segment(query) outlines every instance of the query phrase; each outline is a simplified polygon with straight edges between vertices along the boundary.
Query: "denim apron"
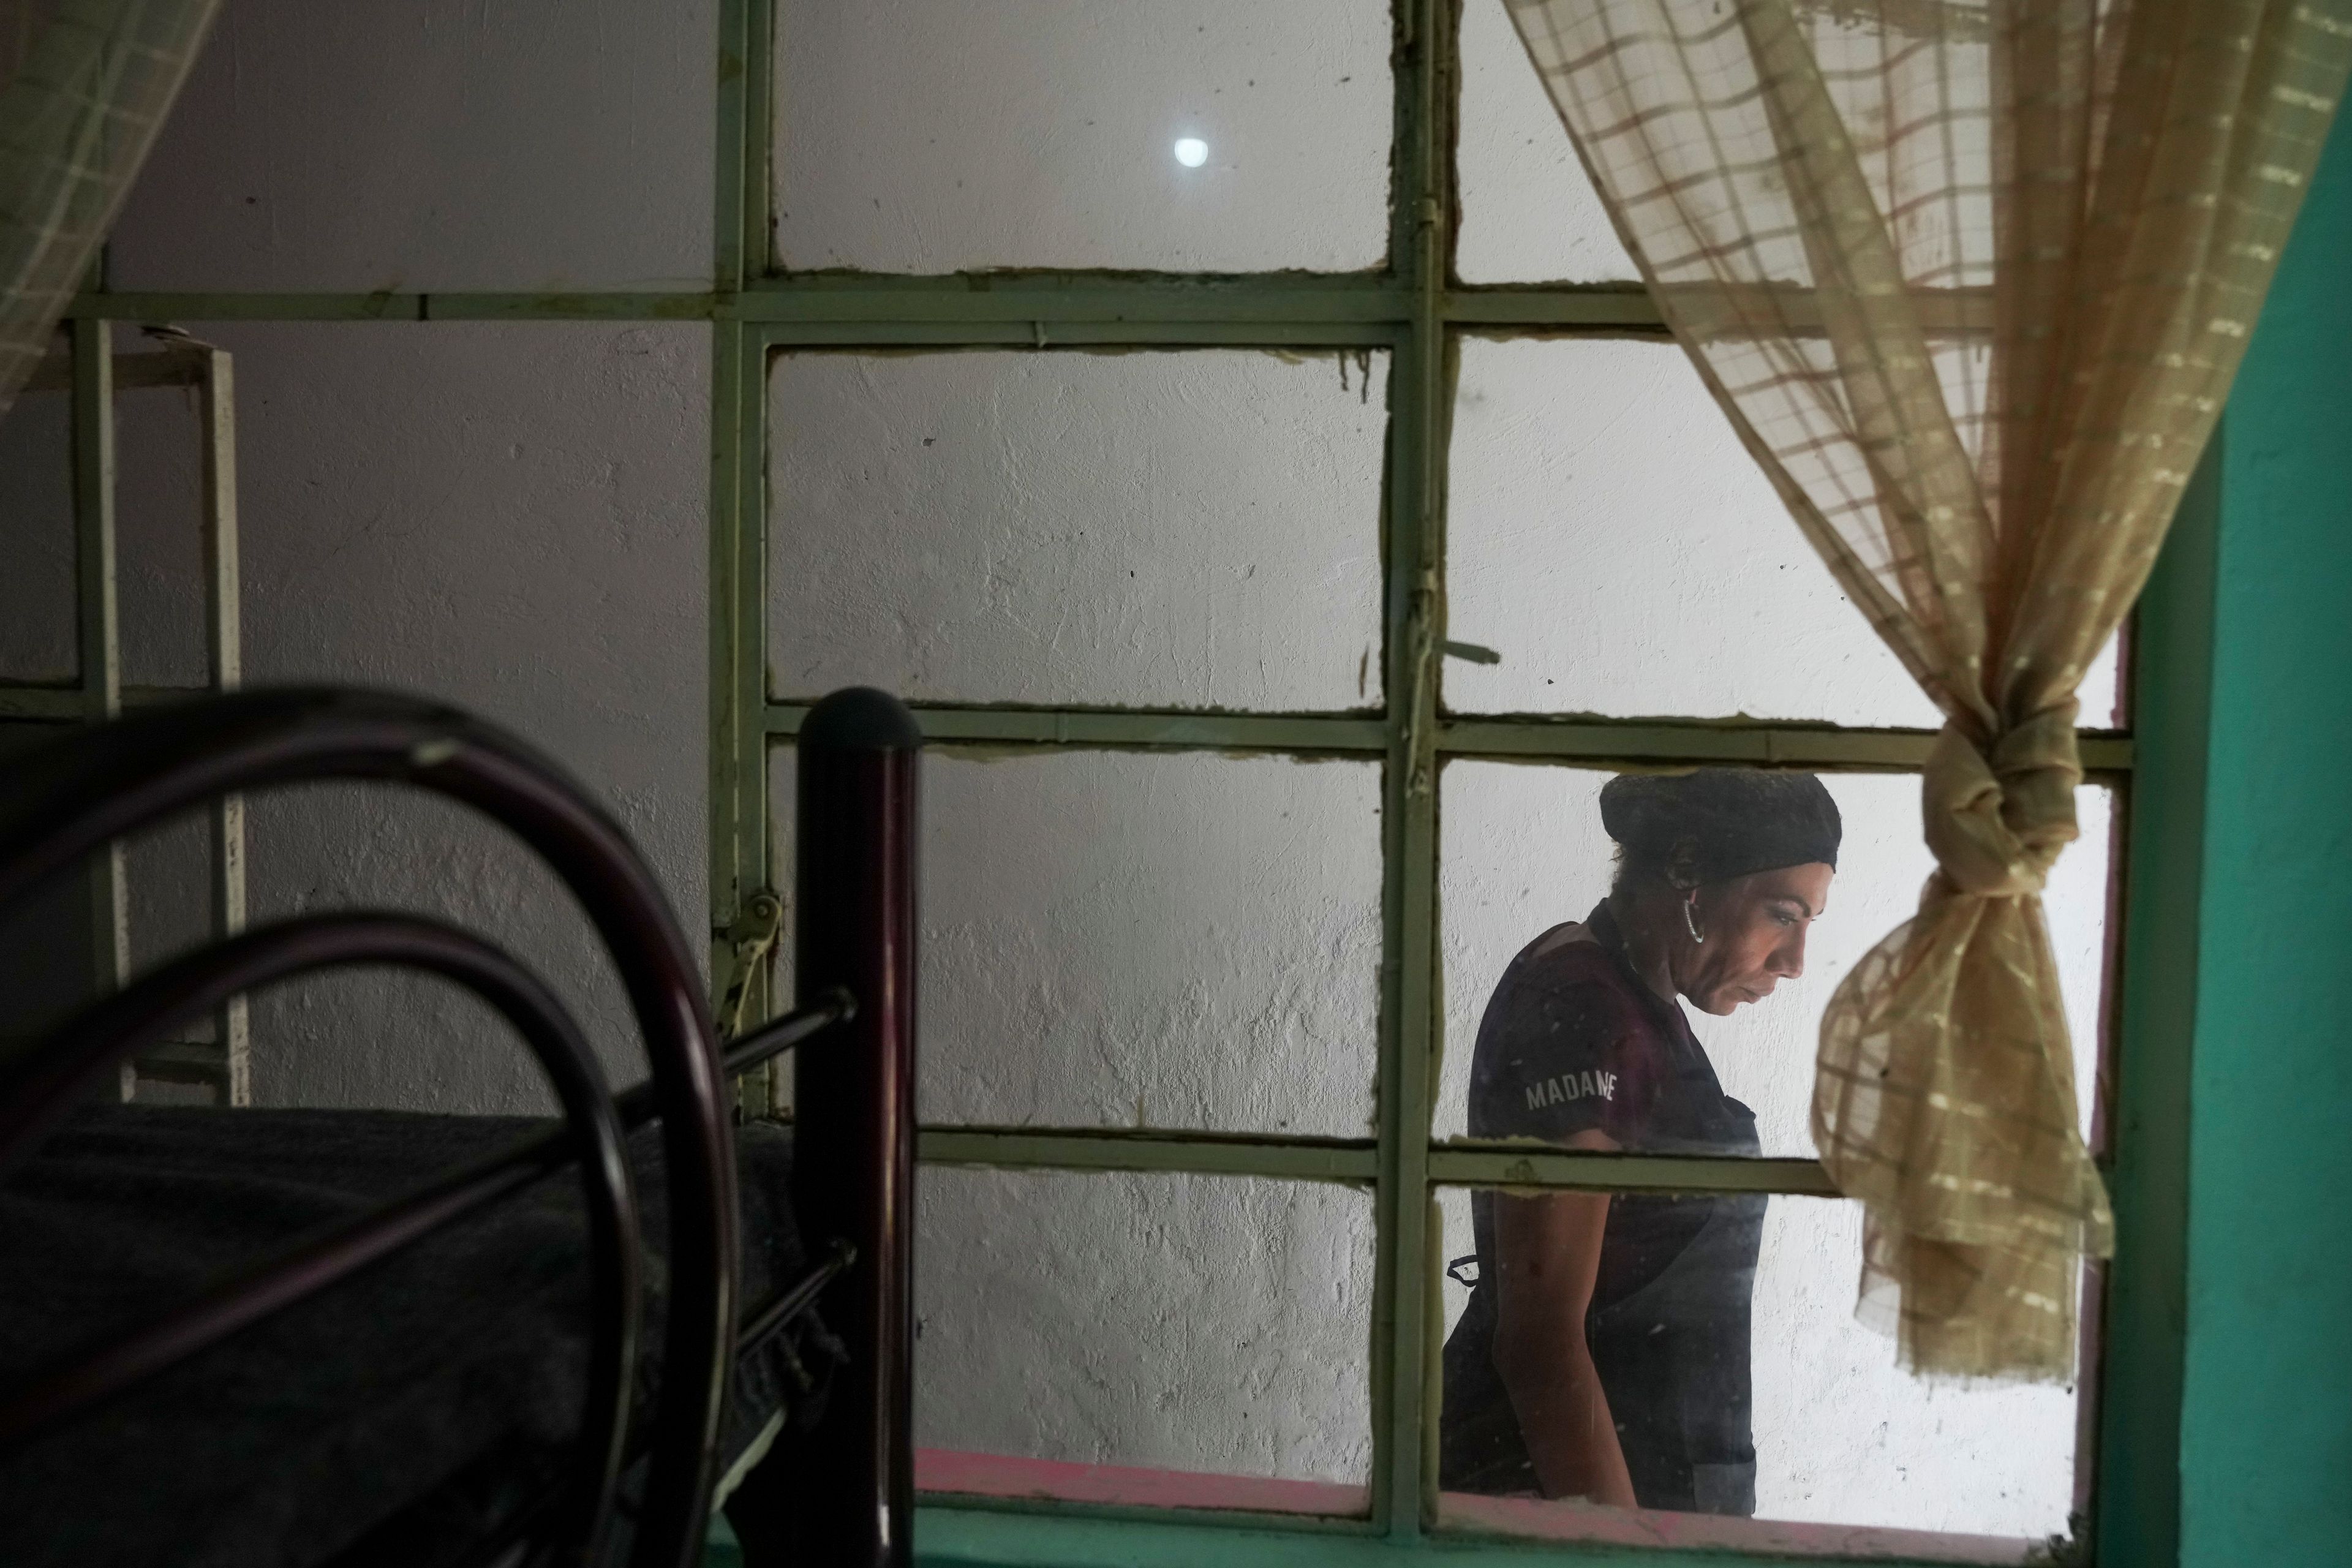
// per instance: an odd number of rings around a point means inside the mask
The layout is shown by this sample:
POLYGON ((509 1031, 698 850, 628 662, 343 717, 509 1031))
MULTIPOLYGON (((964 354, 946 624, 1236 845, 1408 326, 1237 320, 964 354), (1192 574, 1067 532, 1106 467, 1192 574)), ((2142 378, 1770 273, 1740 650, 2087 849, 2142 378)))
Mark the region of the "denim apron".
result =
MULTIPOLYGON (((1594 1298, 1584 1328, 1640 1507, 1747 1517, 1755 1511, 1755 1462, 1751 1420, 1750 1336, 1752 1295, 1767 1198, 1760 1194, 1679 1197, 1622 1194, 1612 1196, 1594 1298), (1622 1279, 1630 1259, 1639 1279, 1622 1279)), ((1496 1311, 1486 1194, 1477 1195, 1480 1271, 1471 1299, 1444 1349, 1440 1469, 1443 1489, 1495 1495, 1538 1495, 1540 1491, 1517 1415, 1492 1357, 1496 1311)), ((1678 1012, 1643 991, 1643 1003, 1662 1029, 1696 1058, 1678 1080, 1673 1134, 1643 1140, 1640 1152, 1755 1156, 1761 1152, 1753 1111, 1724 1092, 1678 1012)))

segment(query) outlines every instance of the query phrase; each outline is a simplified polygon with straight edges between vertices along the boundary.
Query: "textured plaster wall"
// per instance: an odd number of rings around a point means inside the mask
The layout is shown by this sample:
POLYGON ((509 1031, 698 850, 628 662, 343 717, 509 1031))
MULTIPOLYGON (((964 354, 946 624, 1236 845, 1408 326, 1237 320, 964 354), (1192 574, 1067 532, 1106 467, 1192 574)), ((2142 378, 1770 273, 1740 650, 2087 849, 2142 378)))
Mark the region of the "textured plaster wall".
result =
POLYGON ((925 922, 927 1030, 923 1114, 945 1121, 1211 1127, 1362 1138, 1371 1131, 1380 952, 1380 768, 1361 763, 1090 753, 991 763, 940 757, 929 771, 925 922))
MULTIPOLYGON (((247 679, 257 683, 318 679, 404 688, 459 703, 514 727, 579 775, 637 837, 692 931, 704 921, 704 477, 707 470, 707 329, 594 325, 198 324, 196 331, 237 354, 247 679)), ((355 784, 257 797, 248 814, 253 918, 363 903, 438 911, 514 948, 574 1001, 616 1078, 637 1076, 634 1026, 586 925, 530 856, 459 807, 355 784)), ((529 1058, 474 1004, 423 982, 361 973, 267 994, 255 1010, 256 1094, 261 1101, 507 1110, 546 1103, 529 1058)), ((182 394, 158 391, 122 400, 120 521, 126 679, 188 683, 201 675, 196 420, 182 394)), ((193 828, 152 835, 131 852, 133 955, 142 965, 194 938, 205 910, 202 839, 193 828)))
MULTIPOLYGON (((704 924, 708 329, 688 325, 188 325, 237 353, 247 679, 323 679, 396 686, 446 698, 512 725, 578 773, 639 837, 692 932, 704 924)), ((111 239, 109 274, 115 288, 232 290, 503 289, 694 287, 707 283, 710 254, 716 5, 607 0, 341 6, 229 0, 111 239)), ((359 902, 436 910, 509 943, 572 996, 617 1074, 635 1075, 634 1032, 586 928, 531 859, 459 809, 377 789, 341 787, 258 800, 249 816, 254 917, 359 902)), ((263 998, 255 1018, 257 1096, 265 1100, 498 1110, 545 1103, 529 1059, 470 1004, 416 983, 353 975, 263 998)), ((185 682, 201 676, 196 418, 183 394, 149 391, 121 400, 121 605, 127 680, 185 682)), ((202 837, 191 826, 133 847, 133 954, 144 963, 193 939, 205 911, 202 837)), ((71 651, 70 526, 61 504, 27 550, 42 585, 7 584, 43 606, 0 633, 8 674, 59 674, 71 651)), ((0 432, 10 458, 26 417, 62 424, 62 398, 57 410, 21 409, 0 432)))
POLYGON ((1459 34, 1461 88, 1456 165, 1462 216, 1456 248, 1456 273, 1473 284, 1544 280, 1592 281, 1632 280, 1639 276, 1584 173, 1537 71, 1500 0, 1464 0, 1459 34))
POLYGON ((1386 422, 1387 357, 1286 359, 1249 352, 1118 354, 978 353, 892 356, 805 354, 779 358, 773 375, 771 622, 775 688, 798 698, 863 681, 919 700, 1323 710, 1376 707, 1380 700, 1380 506, 1386 422))
POLYGON ((711 273, 716 0, 404 0, 398 4, 319 5, 299 0, 229 0, 112 237, 111 283, 126 289, 405 290, 707 287, 711 273))
MULTIPOLYGON (((1380 929, 1380 773, 1374 763, 1097 752, 1005 757, 959 750, 932 752, 923 773, 920 1114, 927 1121, 1052 1127, 1097 1125, 1277 1131, 1361 1139, 1372 1128, 1380 929)), ((789 888, 793 753, 774 757, 775 818, 784 832, 778 886, 789 888)))
POLYGON ((933 272, 992 267, 1131 268, 1176 270, 1350 269, 1377 266, 1386 255, 1391 16, 1385 0, 1188 0, 1182 5, 1099 4, 1099 0, 860 0, 858 4, 784 6, 778 30, 777 238, 786 266, 933 272), (1187 168, 1173 154, 1180 137, 1205 142, 1204 162, 1187 168))
MULTIPOLYGON (((1588 711, 1617 715, 1747 716, 1936 728, 1942 717, 1848 599, 1795 526, 1678 347, 1663 342, 1470 342, 1463 344, 1450 471, 1448 635, 1499 652, 1500 664, 1446 663, 1444 699, 1458 711, 1588 711)), ((2112 646, 2082 682, 2083 722, 2095 727, 2114 721, 2117 665, 2112 646)))
POLYGON ((1070 1175, 926 1168, 919 1173, 916 1441, 923 1446, 1073 1461, 1359 1483, 1369 1479, 1368 1386, 1373 1254, 1370 1194, 1343 1187, 1186 1175, 1070 1175))

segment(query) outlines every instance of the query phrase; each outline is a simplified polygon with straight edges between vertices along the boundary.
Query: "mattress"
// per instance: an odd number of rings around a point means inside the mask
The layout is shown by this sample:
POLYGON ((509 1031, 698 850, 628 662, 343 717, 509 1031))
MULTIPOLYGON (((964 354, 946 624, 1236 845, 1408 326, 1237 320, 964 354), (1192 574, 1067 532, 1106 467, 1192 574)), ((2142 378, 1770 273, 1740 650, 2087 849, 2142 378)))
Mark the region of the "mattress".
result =
MULTIPOLYGON (((384 1563, 423 1568, 479 1561, 481 1543, 549 1497, 575 1452, 588 1347, 583 1209, 577 1175, 551 1177, 0 1458, 0 1560, 15 1567, 163 1563, 278 1568, 384 1563)), ((528 1119, 358 1111, 107 1107, 83 1111, 0 1188, 0 1386, 192 1299, 200 1287, 315 1231, 516 1142, 547 1124, 528 1119)), ((790 1132, 757 1123, 738 1129, 744 1302, 762 1304, 805 1267, 789 1202, 790 1132)), ((823 1327, 807 1317, 737 1367, 719 1468, 744 1459, 790 1408, 814 1409, 828 1364, 823 1327)), ((667 1213, 656 1128, 630 1141, 649 1257, 638 1417, 659 1375, 667 1213)), ((623 1481, 627 1495, 642 1481, 642 1462, 623 1481)))

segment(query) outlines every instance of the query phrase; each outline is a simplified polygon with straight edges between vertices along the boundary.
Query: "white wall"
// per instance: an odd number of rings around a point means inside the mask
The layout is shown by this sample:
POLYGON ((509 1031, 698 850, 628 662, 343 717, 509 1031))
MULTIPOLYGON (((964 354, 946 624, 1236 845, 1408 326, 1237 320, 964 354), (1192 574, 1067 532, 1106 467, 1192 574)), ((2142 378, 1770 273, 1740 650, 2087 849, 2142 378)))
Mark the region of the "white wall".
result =
POLYGON ((1391 12, 1385 0, 1187 0, 1181 5, 1106 4, 1098 0, 860 0, 860 4, 782 5, 778 30, 777 237, 785 266, 928 272, 1006 267, 1115 268, 1222 271, 1275 268, 1349 269, 1378 266, 1386 257, 1391 12), (1180 137, 1206 142, 1206 162, 1188 169, 1172 155, 1180 137))
POLYGON ((1585 282, 1636 279, 1637 273, 1582 169, 1551 101, 1500 0, 1464 0, 1460 36, 1460 123, 1456 165, 1462 217, 1456 249, 1456 271, 1463 281, 1474 284, 1553 280, 1585 282))
POLYGON ((1370 1479, 1369 1353, 1373 1261, 1370 1194, 1339 1186, 1186 1175, 1034 1173, 926 1167, 919 1173, 916 1441, 923 1446, 1057 1460, 1357 1483, 1370 1479))
MULTIPOLYGON (((1455 711, 1582 711, 1624 716, 1748 717, 1935 728, 1943 719, 1850 601, 1801 533, 1675 344, 1611 340, 1473 342, 1464 343, 1452 445, 1448 540, 1448 635, 1499 651, 1499 665, 1447 661, 1444 700, 1455 711)), ((2083 723, 2109 723, 2119 698, 2113 645, 2083 680, 2083 723)))
MULTIPOLYGON (((197 324, 237 356, 247 679, 254 683, 320 680, 403 688, 452 701, 510 725, 571 769, 619 817, 651 859, 697 946, 705 921, 704 709, 708 330, 698 326, 540 324, 197 324)), ((248 821, 253 918, 324 908, 378 904, 438 911, 512 947, 576 1005, 617 1078, 638 1076, 635 1028, 592 934, 535 858, 461 808, 385 788, 348 784, 257 798, 248 821)), ((503 1110, 546 1103, 529 1058, 475 1005, 423 981, 362 974, 293 986, 261 997, 255 1016, 255 1089, 264 1102, 503 1110)), ((177 393, 123 401, 121 519, 126 677, 131 680, 193 680, 201 671, 194 419, 177 393)), ((134 852, 133 948, 142 964, 197 936, 204 902, 199 842, 184 832, 134 852)))
POLYGON ((1178 353, 994 353, 780 356, 772 376, 771 645, 777 694, 804 698, 851 683, 877 683, 914 700, 1319 710, 1379 706, 1381 629, 1379 540, 1388 360, 1213 351, 1178 353))
MULTIPOLYGON (((1380 766, 1369 763, 1097 752, 1008 755, 959 749, 927 755, 922 781, 919 1115, 934 1122, 1235 1130, 1364 1138, 1373 1126, 1381 921, 1380 766)), ((793 752, 776 752, 772 772, 780 839, 779 888, 792 887, 793 752)))
POLYGON ((111 239, 111 283, 123 289, 395 290, 625 289, 708 286, 713 248, 716 0, 401 0, 395 4, 318 5, 300 0, 229 0, 111 239))

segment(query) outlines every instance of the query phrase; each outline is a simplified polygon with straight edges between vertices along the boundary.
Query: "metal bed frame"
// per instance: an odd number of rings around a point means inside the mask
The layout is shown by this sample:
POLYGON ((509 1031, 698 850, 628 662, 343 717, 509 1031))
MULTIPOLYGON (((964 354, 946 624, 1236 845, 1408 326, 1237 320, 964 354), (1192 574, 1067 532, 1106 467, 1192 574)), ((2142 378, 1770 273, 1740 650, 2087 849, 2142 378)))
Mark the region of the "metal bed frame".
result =
POLYGON ((853 689, 820 703, 803 731, 796 1010, 721 1048, 691 950, 649 869, 620 827, 558 768, 507 732, 461 712, 407 697, 324 688, 219 695, 75 731, 19 765, 0 815, 0 908, 7 908, 141 828, 244 791, 331 778, 396 782, 465 802, 509 829, 562 877, 602 938, 634 1008, 651 1067, 650 1081, 615 1097, 561 1000, 500 950, 457 929, 412 916, 362 912, 304 916, 227 937, 100 998, 44 1038, 0 1085, 0 1176, 14 1168, 110 1075, 190 1022, 264 984, 362 962, 420 968, 472 991, 508 1020, 545 1069, 562 1108, 562 1125, 241 1272, 130 1333, 93 1346, 0 1395, 0 1448, 25 1441, 530 1184, 577 1163, 588 1190, 593 1318, 591 1380, 579 1449, 563 1497, 535 1511, 528 1540, 556 1561, 595 1561, 629 1449, 642 1277, 636 1203, 621 1141, 629 1128, 658 1119, 669 1190, 669 1301, 644 1497, 629 1561, 637 1568, 685 1568, 700 1553, 733 1358, 821 1301, 844 1351, 799 1474, 764 1461, 744 1479, 746 1547, 761 1559, 898 1564, 910 1561, 909 1398, 916 768, 921 737, 905 709, 883 693, 853 689), (792 1195, 803 1234, 824 1258, 770 1302, 740 1308, 730 1080, 821 1036, 821 1048, 795 1057, 800 1114, 792 1195))

